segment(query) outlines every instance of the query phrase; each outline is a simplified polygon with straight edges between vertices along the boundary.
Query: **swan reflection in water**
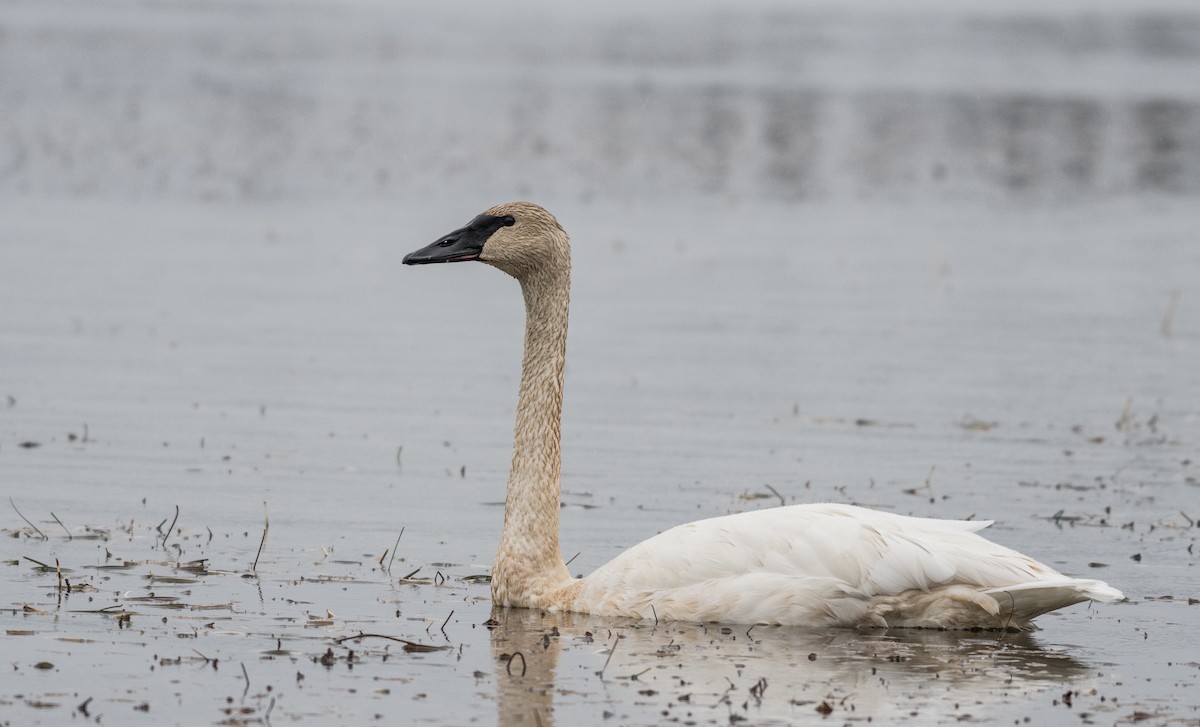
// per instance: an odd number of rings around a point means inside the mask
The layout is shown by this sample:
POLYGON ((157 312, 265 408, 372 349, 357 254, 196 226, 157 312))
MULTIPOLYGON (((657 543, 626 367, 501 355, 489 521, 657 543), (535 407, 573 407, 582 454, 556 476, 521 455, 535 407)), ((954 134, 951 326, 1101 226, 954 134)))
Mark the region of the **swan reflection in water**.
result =
POLYGON ((1007 699, 1033 691, 1078 688, 1097 672, 1091 667, 1038 641, 1030 632, 974 632, 926 630, 857 630, 651 622, 497 607, 492 610, 491 642, 498 702, 498 724, 506 726, 598 723, 610 716, 613 722, 723 724, 742 721, 790 723, 800 717, 886 720, 918 714, 923 723, 969 721, 988 716, 1007 699))

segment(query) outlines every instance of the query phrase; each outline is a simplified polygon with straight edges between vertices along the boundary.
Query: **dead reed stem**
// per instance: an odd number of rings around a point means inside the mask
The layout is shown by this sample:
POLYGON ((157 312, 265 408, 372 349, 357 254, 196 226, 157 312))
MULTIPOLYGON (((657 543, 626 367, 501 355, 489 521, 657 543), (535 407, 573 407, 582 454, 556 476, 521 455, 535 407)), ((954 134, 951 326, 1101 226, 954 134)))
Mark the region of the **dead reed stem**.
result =
POLYGON ((73 536, 69 530, 55 514, 51 510, 51 514, 54 519, 64 530, 67 534, 69 540, 73 540, 73 536))
POLYGON ((177 522, 180 510, 178 504, 175 507, 175 514, 170 526, 168 528, 163 537, 162 545, 165 550, 165 548, 168 540, 177 522))
POLYGON ((785 506, 786 502, 783 496, 773 487, 769 484, 765 484, 766 488, 771 491, 772 494, 779 498, 781 506, 785 506))
POLYGON ((402 526, 400 533, 398 535, 392 550, 391 557, 390 557, 385 571, 390 575, 391 571, 392 563, 395 557, 397 548, 405 528, 402 526))
POLYGON ((608 656, 601 670, 596 674, 603 680, 605 672, 615 652, 615 648, 619 641, 619 634, 614 637, 614 641, 612 647, 610 648, 608 656))
POLYGON ((14 510, 30 527, 34 529, 43 540, 48 540, 48 536, 22 514, 11 497, 9 497, 10 504, 14 510))
POLYGON ((269 515, 266 502, 264 502, 264 528, 259 547, 254 561, 252 565, 252 571, 256 572, 258 563, 265 545, 269 528, 269 515))

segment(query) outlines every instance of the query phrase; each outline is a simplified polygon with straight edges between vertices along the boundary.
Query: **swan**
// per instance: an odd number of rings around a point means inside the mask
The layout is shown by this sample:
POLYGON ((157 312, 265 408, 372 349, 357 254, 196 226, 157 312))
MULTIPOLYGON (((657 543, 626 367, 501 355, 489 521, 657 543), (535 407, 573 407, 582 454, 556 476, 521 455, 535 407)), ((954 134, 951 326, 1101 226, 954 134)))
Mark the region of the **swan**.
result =
POLYGON ((904 516, 843 504, 800 504, 711 518, 673 527, 634 546, 583 578, 570 576, 559 548, 560 436, 570 280, 569 237, 552 214, 534 203, 516 202, 491 207, 457 230, 404 257, 405 265, 475 261, 491 264, 519 281, 526 308, 523 360, 502 534, 492 571, 491 592, 495 605, 646 619, 804 626, 952 628, 1026 630, 1040 614, 1085 601, 1114 602, 1125 596, 1102 581, 1068 577, 1031 558, 978 536, 991 521, 957 521, 904 516))

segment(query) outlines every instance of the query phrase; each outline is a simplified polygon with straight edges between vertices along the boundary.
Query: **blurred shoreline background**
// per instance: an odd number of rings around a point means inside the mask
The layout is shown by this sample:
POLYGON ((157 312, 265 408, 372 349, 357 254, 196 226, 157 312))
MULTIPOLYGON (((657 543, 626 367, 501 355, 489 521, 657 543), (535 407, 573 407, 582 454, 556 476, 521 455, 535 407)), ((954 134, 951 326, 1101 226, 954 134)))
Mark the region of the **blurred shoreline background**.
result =
POLYGON ((6 2, 0 8, 0 192, 5 196, 238 201, 351 199, 389 201, 456 194, 474 197, 636 201, 696 195, 724 202, 931 199, 1060 203, 1135 194, 1200 195, 1200 13, 1191 2, 1018 3, 1002 9, 936 2, 910 4, 674 3, 568 7, 553 3, 469 4, 342 2, 6 2))

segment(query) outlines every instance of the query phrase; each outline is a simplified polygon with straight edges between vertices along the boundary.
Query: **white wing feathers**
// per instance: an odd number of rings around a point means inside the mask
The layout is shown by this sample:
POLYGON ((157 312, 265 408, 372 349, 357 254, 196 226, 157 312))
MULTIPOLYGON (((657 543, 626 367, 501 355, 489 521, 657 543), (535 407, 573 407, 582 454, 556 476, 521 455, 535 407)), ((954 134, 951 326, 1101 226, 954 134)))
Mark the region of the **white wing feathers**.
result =
POLYGON ((803 625, 925 626, 944 627, 1024 627, 1029 619, 1045 611, 1086 600, 1117 600, 1122 594, 1100 582, 1071 579, 1034 560, 976 535, 990 521, 955 521, 901 516, 847 505, 821 504, 782 507, 699 521, 673 528, 634 546, 583 580, 578 604, 595 613, 706 621, 761 622, 803 625))

